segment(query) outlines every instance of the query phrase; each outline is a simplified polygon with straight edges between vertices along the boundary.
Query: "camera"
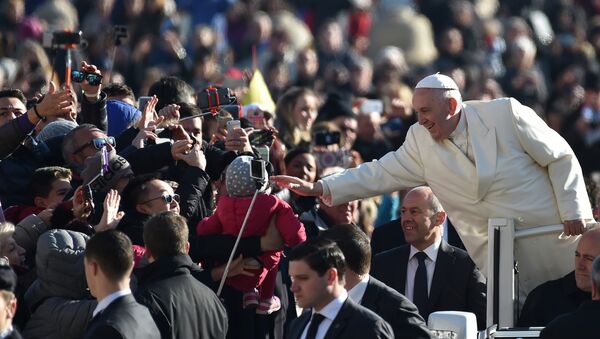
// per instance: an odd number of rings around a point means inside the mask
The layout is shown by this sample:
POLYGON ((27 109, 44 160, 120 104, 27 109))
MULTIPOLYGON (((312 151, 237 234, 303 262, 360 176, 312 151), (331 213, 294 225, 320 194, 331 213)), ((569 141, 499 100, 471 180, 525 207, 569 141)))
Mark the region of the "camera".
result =
POLYGON ((314 137, 315 145, 320 146, 326 146, 334 144, 340 144, 341 133, 338 131, 320 131, 315 133, 314 137))
MULTIPOLYGON (((229 88, 223 87, 213 87, 211 86, 197 93, 197 106, 203 111, 211 110, 217 108, 227 105, 237 105, 237 98, 234 94, 229 88)), ((239 118, 239 108, 237 115, 239 118)))
POLYGON ((254 146, 271 146, 273 142, 274 138, 274 134, 272 130, 264 129, 260 130, 259 130, 252 132, 249 136, 249 140, 251 145, 254 146))
POLYGON ((342 149, 335 151, 314 152, 318 165, 319 172, 326 168, 333 167, 338 167, 347 168, 351 165, 352 158, 350 154, 347 150, 342 149))
POLYGON ((82 31, 75 32, 61 31, 50 33, 44 33, 43 37, 42 42, 43 47, 49 48, 54 47, 62 47, 70 45, 77 45, 81 44, 82 40, 82 31))

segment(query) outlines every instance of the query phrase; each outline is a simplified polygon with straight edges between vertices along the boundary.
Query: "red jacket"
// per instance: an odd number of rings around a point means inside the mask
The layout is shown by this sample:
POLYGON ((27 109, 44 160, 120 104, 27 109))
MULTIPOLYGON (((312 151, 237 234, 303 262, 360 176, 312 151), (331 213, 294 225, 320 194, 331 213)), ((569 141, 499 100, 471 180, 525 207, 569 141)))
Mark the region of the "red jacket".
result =
MULTIPOLYGON (((275 216, 275 224, 286 245, 292 247, 306 240, 306 233, 303 225, 289 204, 273 195, 263 194, 258 194, 244 231, 242 237, 255 236, 261 236, 265 234, 270 222, 271 217, 275 216)), ((253 197, 235 197, 223 196, 219 199, 215 214, 200 221, 197 226, 197 235, 213 235, 217 234, 237 236, 241 227, 253 197)), ((280 251, 263 252, 260 258, 265 267, 276 265, 279 261, 280 251)))

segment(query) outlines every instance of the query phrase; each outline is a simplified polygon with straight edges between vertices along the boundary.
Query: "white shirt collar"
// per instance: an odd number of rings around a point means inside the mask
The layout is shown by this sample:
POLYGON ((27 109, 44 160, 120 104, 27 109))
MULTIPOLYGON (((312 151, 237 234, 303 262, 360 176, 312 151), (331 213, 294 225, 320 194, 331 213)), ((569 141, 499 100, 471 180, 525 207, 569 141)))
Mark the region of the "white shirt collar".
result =
MULTIPOLYGON (((431 261, 436 262, 438 252, 441 245, 442 238, 441 240, 441 238, 433 244, 428 247, 424 250, 422 252, 426 253, 426 254, 431 261)), ((410 248, 409 259, 410 261, 416 253, 421 252, 413 246, 411 244, 410 248)))
MULTIPOLYGON (((322 315, 331 321, 333 321, 339 312, 342 306, 348 297, 346 290, 342 289, 342 293, 338 297, 334 299, 319 311, 318 313, 322 315)), ((315 311, 313 308, 313 314, 315 311)))
POLYGON ((131 290, 130 289, 126 289, 124 290, 119 290, 110 294, 98 302, 97 306, 94 310, 93 313, 93 317, 94 317, 99 313, 105 309, 114 301, 120 297, 127 295, 132 294, 131 290))
POLYGON ((354 302, 358 304, 360 304, 364 295, 365 294, 369 279, 370 276, 367 273, 364 278, 348 291, 348 297, 354 302))
POLYGON ((459 114, 459 121, 454 131, 450 134, 449 139, 454 139, 462 135, 466 132, 466 118, 464 117, 465 113, 463 108, 459 114))

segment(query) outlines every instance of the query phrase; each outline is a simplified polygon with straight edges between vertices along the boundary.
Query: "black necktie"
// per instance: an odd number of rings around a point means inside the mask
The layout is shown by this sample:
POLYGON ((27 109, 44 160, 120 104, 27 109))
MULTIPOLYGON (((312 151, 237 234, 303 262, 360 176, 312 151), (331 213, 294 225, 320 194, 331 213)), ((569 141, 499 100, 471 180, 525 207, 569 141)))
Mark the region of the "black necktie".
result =
POLYGON ((417 307, 422 317, 427 321, 428 296, 427 271, 425 263, 427 256, 424 252, 419 252, 414 255, 418 260, 418 265, 414 279, 413 294, 413 302, 417 307))
POLYGON ((315 339, 320 324, 325 318, 324 316, 318 313, 314 313, 312 317, 311 322, 308 329, 306 339, 315 339))

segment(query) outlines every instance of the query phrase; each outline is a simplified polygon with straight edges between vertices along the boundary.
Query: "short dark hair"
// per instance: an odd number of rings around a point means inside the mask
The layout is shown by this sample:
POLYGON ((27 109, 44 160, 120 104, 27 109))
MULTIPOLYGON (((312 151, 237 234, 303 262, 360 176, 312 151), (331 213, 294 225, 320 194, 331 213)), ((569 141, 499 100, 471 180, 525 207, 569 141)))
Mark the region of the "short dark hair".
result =
POLYGON ((47 198, 51 191, 53 183, 57 180, 62 179, 72 180, 72 173, 70 169, 62 167, 56 166, 46 167, 38 168, 32 175, 29 184, 29 191, 34 199, 36 197, 40 197, 47 198))
POLYGON ((321 233, 321 236, 336 242, 344 255, 347 267, 354 272, 361 275, 368 273, 370 269, 371 255, 371 250, 369 238, 357 225, 351 224, 339 224, 341 225, 336 225, 321 233))
POLYGON ((135 102, 135 96, 133 91, 128 85, 119 83, 111 83, 102 87, 102 91, 104 91, 109 99, 113 97, 125 97, 129 98, 135 102))
POLYGON ((330 268, 335 268, 338 273, 338 281, 343 282, 346 267, 344 254, 338 246, 331 240, 320 237, 312 238, 294 247, 288 256, 289 262, 302 260, 306 262, 311 269, 317 272, 319 276, 323 276, 330 268))
POLYGON ((159 173, 148 173, 150 174, 145 174, 134 177, 127 185, 124 189, 121 195, 122 197, 122 204, 125 209, 135 209, 136 205, 141 201, 147 197, 148 193, 148 183, 154 180, 162 180, 159 173))
POLYGON ((180 117, 180 118, 184 118, 189 117, 203 113, 202 112, 202 110, 197 106, 190 103, 183 102, 177 103, 180 107, 179 109, 180 117))
POLYGON ((107 278, 114 282, 119 281, 128 276, 133 265, 133 250, 131 240, 122 232, 114 230, 109 230, 97 233, 87 242, 85 252, 85 258, 88 260, 93 260, 97 261, 100 268, 107 278))
POLYGON ((166 211, 155 215, 145 222, 143 230, 143 237, 146 248, 149 250, 153 257, 157 258, 187 254, 187 246, 189 233, 187 223, 185 218, 174 212, 170 211, 166 211))
POLYGON ((168 76, 160 79, 151 85, 148 92, 148 96, 156 95, 158 99, 155 109, 158 111, 169 104, 187 102, 187 98, 195 95, 193 88, 186 82, 176 77, 168 76))
POLYGON ((26 104, 27 100, 24 94, 20 89, 12 88, 5 88, 1 90, 0 91, 0 98, 5 98, 3 97, 12 98, 16 98, 20 100, 23 104, 26 104))

